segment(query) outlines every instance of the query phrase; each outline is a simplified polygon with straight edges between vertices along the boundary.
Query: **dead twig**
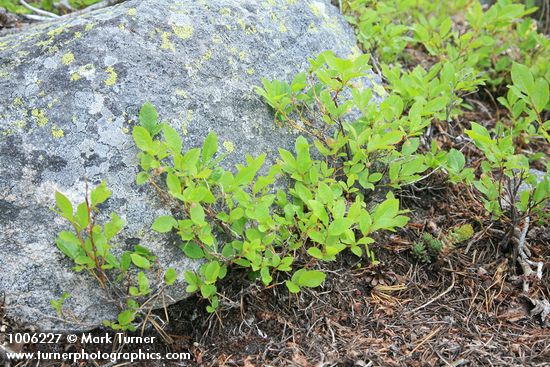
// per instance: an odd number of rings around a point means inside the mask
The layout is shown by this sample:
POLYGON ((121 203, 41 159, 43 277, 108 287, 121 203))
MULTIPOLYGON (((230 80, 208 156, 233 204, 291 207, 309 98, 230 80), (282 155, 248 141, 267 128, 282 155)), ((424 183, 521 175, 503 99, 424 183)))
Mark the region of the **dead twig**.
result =
POLYGON ((34 7, 30 5, 24 0, 19 0, 20 4, 29 10, 39 15, 52 19, 59 18, 60 16, 56 14, 34 7))
MULTIPOLYGON (((448 293, 454 288, 455 282, 455 275, 453 271, 452 273, 452 281, 450 286, 443 292, 429 301, 422 305, 416 308, 409 312, 409 314, 415 313, 416 312, 426 307, 442 297, 448 293)), ((449 267, 452 269, 451 263, 448 259, 449 267)))
POLYGON ((517 260, 521 267, 523 271, 524 278, 523 283, 523 290, 526 294, 529 290, 529 277, 534 273, 539 280, 542 279, 543 262, 536 262, 529 259, 530 252, 526 246, 526 236, 529 228, 530 222, 530 218, 528 215, 525 219, 525 223, 517 244, 517 260), (532 270, 531 266, 532 267, 536 267, 536 272, 532 270))

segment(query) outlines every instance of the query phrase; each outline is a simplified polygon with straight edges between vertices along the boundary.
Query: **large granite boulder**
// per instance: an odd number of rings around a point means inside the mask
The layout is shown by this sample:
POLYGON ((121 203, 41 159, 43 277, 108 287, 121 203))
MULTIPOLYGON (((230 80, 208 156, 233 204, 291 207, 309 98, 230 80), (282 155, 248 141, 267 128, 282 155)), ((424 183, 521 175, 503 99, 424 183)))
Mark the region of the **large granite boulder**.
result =
MULTIPOLYGON (((71 271, 71 263, 57 250, 54 241, 58 232, 69 228, 67 223, 49 209, 54 205, 54 193, 58 189, 75 202, 83 199, 85 177, 93 185, 104 179, 114 192, 104 209, 105 215, 114 210, 128 223, 118 240, 121 248, 129 248, 140 242, 159 257, 162 266, 173 266, 180 272, 198 265, 183 257, 177 246, 149 229, 155 217, 165 212, 153 191, 134 185, 137 168, 136 149, 130 136, 141 104, 150 100, 158 109, 162 118, 183 134, 186 148, 200 145, 209 131, 217 131, 222 148, 230 153, 224 164, 228 167, 243 162, 245 153, 256 155, 267 151, 272 162, 279 146, 292 149, 295 135, 273 124, 273 115, 252 90, 264 77, 289 79, 298 71, 307 68, 309 58, 329 48, 342 57, 358 52, 352 31, 329 1, 259 0, 136 0, 80 16, 69 16, 0 37, 0 298, 4 294, 8 316, 44 329, 90 328, 116 316, 116 309, 88 275, 71 271), (59 298, 64 291, 71 294, 65 305, 82 323, 65 324, 56 317, 49 300, 59 298)), ((174 288, 174 300, 186 296, 181 284, 174 288)), ((379 83, 375 74, 369 80, 379 83)))

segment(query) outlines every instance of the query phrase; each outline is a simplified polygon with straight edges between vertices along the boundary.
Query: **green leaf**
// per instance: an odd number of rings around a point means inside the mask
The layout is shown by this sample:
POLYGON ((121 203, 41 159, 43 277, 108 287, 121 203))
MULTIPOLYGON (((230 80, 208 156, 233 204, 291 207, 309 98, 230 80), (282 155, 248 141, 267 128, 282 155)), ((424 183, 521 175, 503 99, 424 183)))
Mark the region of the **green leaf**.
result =
POLYGON ((139 120, 142 127, 146 129, 152 137, 158 132, 158 126, 157 128, 158 120, 158 113, 156 109, 150 102, 146 102, 140 110, 139 115, 139 120))
POLYGON ((149 293, 150 293, 149 285, 149 281, 145 274, 144 273, 140 271, 138 275, 138 283, 141 295, 145 295, 149 293))
POLYGON ((140 149, 144 151, 148 151, 152 150, 153 142, 153 141, 149 132, 144 128, 140 126, 135 126, 133 129, 132 135, 136 144, 136 146, 140 149))
POLYGON ((149 179, 149 174, 146 172, 142 172, 144 171, 140 172, 139 172, 136 177, 136 184, 138 185, 142 185, 146 183, 149 179))
POLYGON ((168 125, 164 125, 163 129, 166 142, 169 148, 175 153, 180 153, 182 149, 182 141, 180 136, 175 129, 168 125))
POLYGON ((347 230, 348 230, 352 223, 352 221, 346 218, 338 218, 333 221, 329 226, 328 230, 329 236, 338 236, 345 232, 347 230))
POLYGON ((151 228, 156 231, 161 233, 165 233, 171 231, 173 227, 177 227, 177 221, 171 216, 167 215, 165 216, 161 216, 156 218, 151 228))
POLYGON ((66 218, 70 220, 73 216, 73 210, 72 205, 69 199, 57 190, 55 194, 56 204, 59 209, 60 209, 64 216, 66 218))
POLYGON ((182 191, 180 179, 174 174, 170 172, 167 175, 166 179, 166 183, 169 190, 170 194, 174 195, 178 195, 181 194, 181 189, 182 191))
POLYGON ((107 239, 108 240, 112 239, 123 227, 125 223, 119 216, 112 212, 111 216, 111 220, 104 225, 104 232, 107 239))
POLYGON ((191 221, 197 225, 201 225, 205 224, 205 215, 204 210, 200 204, 199 203, 195 203, 195 205, 191 207, 190 212, 191 221))
POLYGON ((86 227, 87 226, 89 221, 88 210, 87 204, 84 202, 80 204, 79 204, 77 208, 76 213, 74 218, 78 225, 82 228, 86 227))
POLYGON ((297 284, 301 287, 308 287, 313 288, 318 286, 322 284, 326 278, 326 274, 320 271, 314 270, 306 270, 300 274, 297 280, 297 284))
POLYGON ((447 163, 450 169, 451 169, 455 172, 459 172, 464 168, 465 164, 465 158, 462 152, 459 151, 453 148, 448 152, 447 157, 447 163))
POLYGON ((211 262, 207 264, 204 268, 204 272, 205 282, 208 284, 213 284, 218 278, 219 273, 221 268, 219 262, 217 261, 211 261, 211 262))
POLYGON ((177 279, 177 273, 175 269, 170 267, 167 270, 165 273, 164 278, 166 284, 168 285, 172 285, 177 279))
POLYGON ((200 289, 202 297, 207 298, 208 298, 215 294, 217 290, 215 285, 210 284, 204 284, 200 286, 200 289))
POLYGON ((517 63, 513 63, 511 71, 511 75, 514 85, 518 87, 521 91, 528 95, 533 95, 535 91, 535 85, 533 77, 528 67, 524 65, 517 63))
POLYGON ((145 269, 149 269, 150 268, 150 264, 149 260, 142 256, 138 254, 132 253, 130 256, 133 264, 139 268, 145 269))
POLYGON ((216 134, 212 131, 211 131, 206 138, 203 145, 202 150, 202 162, 205 164, 211 161, 218 149, 218 140, 216 134))
POLYGON ((288 280, 284 282, 290 292, 293 293, 299 293, 300 291, 300 289, 296 284, 289 280, 288 280))
POLYGON ((91 206, 94 207, 102 203, 110 197, 112 193, 107 187, 105 181, 102 181, 101 184, 94 188, 91 192, 91 206))
POLYGON ((300 173, 304 173, 311 169, 310 147, 306 139, 302 136, 297 138, 295 143, 297 168, 300 173))
POLYGON ((192 259, 200 259, 205 257, 204 251, 202 249, 197 243, 193 241, 189 241, 184 245, 182 246, 182 250, 185 254, 188 257, 192 259))
POLYGON ((372 218, 373 224, 370 229, 372 231, 379 229, 393 230, 394 227, 402 227, 407 223, 409 218, 405 216, 399 215, 399 200, 395 198, 391 193, 389 193, 386 200, 380 204, 379 204, 374 213, 372 218))
POLYGON ((357 246, 352 246, 350 249, 352 253, 359 257, 361 257, 363 253, 361 247, 357 246))
POLYGON ((195 148, 188 150, 185 154, 181 162, 181 166, 182 170, 191 172, 191 174, 195 174, 197 170, 197 165, 199 161, 200 155, 200 149, 196 148, 195 148))
POLYGON ((118 314, 118 321, 120 325, 127 325, 131 323, 135 318, 135 313, 130 310, 126 310, 118 314))
POLYGON ((307 253, 311 256, 318 259, 323 259, 324 257, 323 253, 322 252, 319 248, 315 247, 310 247, 309 249, 308 247, 307 253))
POLYGON ((548 82, 541 78, 537 79, 534 93, 531 97, 535 108, 538 113, 542 112, 548 104, 550 96, 549 97, 550 90, 548 82))
POLYGON ((81 245, 80 241, 77 236, 73 233, 68 231, 63 231, 59 233, 55 242, 59 249, 68 257, 74 260, 82 253, 81 245))

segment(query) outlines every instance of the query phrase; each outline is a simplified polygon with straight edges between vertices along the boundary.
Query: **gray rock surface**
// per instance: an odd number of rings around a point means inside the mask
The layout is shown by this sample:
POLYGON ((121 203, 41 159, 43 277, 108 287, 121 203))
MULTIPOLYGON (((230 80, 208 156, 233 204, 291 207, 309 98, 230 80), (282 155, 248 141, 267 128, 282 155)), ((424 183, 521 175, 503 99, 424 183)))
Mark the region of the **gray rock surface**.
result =
MULTIPOLYGON (((149 230, 155 216, 165 212, 154 193, 134 184, 138 161, 130 133, 141 104, 150 100, 158 109, 162 118, 183 134, 186 149, 199 145, 212 129, 218 134, 222 148, 230 153, 224 164, 228 167, 244 162, 245 153, 256 155, 267 151, 272 162, 278 146, 292 149, 295 136, 275 126, 272 113, 254 94, 252 87, 260 84, 261 78, 280 78, 290 80, 295 73, 308 67, 308 58, 330 48, 343 57, 358 52, 352 31, 329 1, 277 0, 204 0, 198 1, 136 0, 76 17, 67 17, 0 37, 0 296, 4 292, 8 316, 44 329, 90 328, 116 316, 117 311, 88 275, 71 272, 71 263, 55 248, 54 239, 59 231, 69 229, 67 223, 51 211, 56 190, 63 192, 74 202, 83 200, 85 176, 92 185, 105 180, 114 193, 104 209, 105 214, 115 211, 126 220, 127 226, 119 238, 120 248, 131 248, 136 242, 147 246, 158 256, 163 266, 173 266, 180 272, 198 265, 182 257, 176 244, 149 230), (83 323, 66 325, 56 318, 49 300, 59 298, 64 291, 72 294, 65 306, 83 323)), ((186 297, 182 283, 175 287, 174 299, 186 297)), ((369 80, 377 84, 380 80, 373 74, 369 80)))

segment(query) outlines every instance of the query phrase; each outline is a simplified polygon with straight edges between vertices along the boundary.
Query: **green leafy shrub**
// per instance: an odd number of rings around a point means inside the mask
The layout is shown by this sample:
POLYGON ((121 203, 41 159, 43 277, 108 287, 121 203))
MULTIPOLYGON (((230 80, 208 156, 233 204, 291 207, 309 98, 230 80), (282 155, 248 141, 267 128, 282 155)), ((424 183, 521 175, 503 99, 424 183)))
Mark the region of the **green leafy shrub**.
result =
MULTIPOLYGON (((85 271, 95 278, 101 288, 107 289, 116 297, 127 292, 121 306, 122 310, 118 317, 118 322, 105 321, 105 325, 117 330, 136 330, 133 321, 144 313, 138 301, 151 297, 157 297, 166 285, 171 285, 176 279, 175 269, 168 269, 165 274, 164 284, 158 287, 155 295, 150 287, 150 282, 144 271, 152 268, 155 258, 148 249, 137 244, 132 251, 125 251, 118 258, 113 252, 111 243, 124 226, 124 221, 113 212, 110 216, 110 220, 102 225, 97 221, 98 206, 107 200, 111 195, 111 191, 107 188, 106 183, 102 182, 88 193, 86 184, 86 200, 74 207, 70 200, 60 192, 56 192, 56 206, 54 210, 71 224, 73 231, 63 231, 59 233, 55 242, 60 251, 75 263, 74 270, 78 272, 85 271), (132 264, 138 270, 137 277, 131 269, 132 264)), ((60 300, 52 300, 52 305, 60 315, 63 303, 68 298, 69 294, 64 294, 60 300)))
MULTIPOLYGON (((365 251, 371 259, 375 259, 368 246, 374 241, 369 235, 379 230, 393 230, 406 224, 408 219, 399 208, 399 202, 390 192, 384 201, 369 211, 360 191, 353 187, 355 181, 340 175, 325 160, 312 159, 310 143, 303 137, 296 139, 295 154, 280 148, 280 163, 271 167, 265 176, 257 175, 265 160, 265 154, 255 158, 246 156, 246 165, 237 165, 234 174, 218 165, 224 156, 218 154, 217 136, 211 132, 200 147, 183 152, 181 138, 172 127, 158 122, 158 115, 152 104, 145 104, 140 113, 140 126, 134 127, 133 136, 140 151, 139 156, 142 170, 137 177, 138 184, 151 183, 163 196, 177 215, 158 217, 151 228, 161 233, 176 232, 182 241, 181 250, 189 258, 205 260, 198 273, 187 271, 184 276, 188 283, 187 292, 198 292, 211 303, 206 310, 213 313, 219 304, 216 283, 225 277, 230 265, 248 269, 266 285, 272 283, 275 272, 294 272, 286 284, 290 292, 295 293, 304 287, 317 287, 326 278, 322 272, 307 267, 297 269, 295 262, 297 254, 307 254, 318 261, 333 261, 337 254, 347 248, 360 257, 365 251), (273 186, 277 177, 290 179, 288 193, 273 186)), ((378 138, 378 146, 382 149, 390 143, 378 138)))
MULTIPOLYGON (((399 62, 406 64, 411 63, 414 53, 406 50, 418 50, 432 58, 435 65, 430 70, 430 74, 434 75, 438 73, 442 64, 452 64, 459 80, 480 79, 477 83, 484 81, 494 86, 505 85, 509 80, 508 72, 513 62, 518 62, 528 64, 537 77, 549 78, 550 70, 546 61, 550 55, 549 39, 542 34, 538 33, 534 21, 525 16, 537 10, 511 0, 500 0, 485 10, 479 1, 462 0, 458 1, 401 0, 387 1, 365 0, 349 0, 343 2, 343 9, 349 21, 355 26, 358 39, 366 50, 373 54, 384 64, 399 62), (462 17, 466 20, 462 24, 454 19, 462 17)), ((463 89, 458 85, 457 90, 463 89)))
POLYGON ((550 39, 537 31, 535 21, 525 16, 537 10, 515 1, 501 0, 484 9, 478 1, 459 1, 397 0, 393 1, 349 0, 342 3, 344 13, 355 27, 358 38, 365 49, 379 60, 380 64, 374 63, 384 75, 391 98, 398 97, 404 111, 415 118, 422 115, 421 126, 427 126, 429 134, 433 122, 440 121, 451 124, 453 120, 472 107, 464 101, 464 95, 476 92, 482 85, 487 85, 497 92, 497 101, 510 112, 500 120, 492 131, 479 123, 471 122, 471 128, 465 132, 484 156, 480 169, 469 168, 464 153, 452 147, 448 152, 441 151, 436 142, 432 140, 431 151, 426 154, 426 163, 429 167, 444 170, 452 183, 464 182, 475 187, 481 193, 484 206, 494 217, 517 223, 526 215, 544 217, 548 214, 544 209, 548 200, 548 172, 543 180, 537 180, 532 170, 534 163, 549 165, 548 154, 542 150, 528 157, 517 150, 518 146, 528 144, 544 145, 549 142, 550 121, 548 121, 550 68, 547 61, 550 57, 550 39), (417 65, 418 53, 424 61, 428 59, 431 63, 417 65), (519 193, 523 183, 529 188, 519 193))

